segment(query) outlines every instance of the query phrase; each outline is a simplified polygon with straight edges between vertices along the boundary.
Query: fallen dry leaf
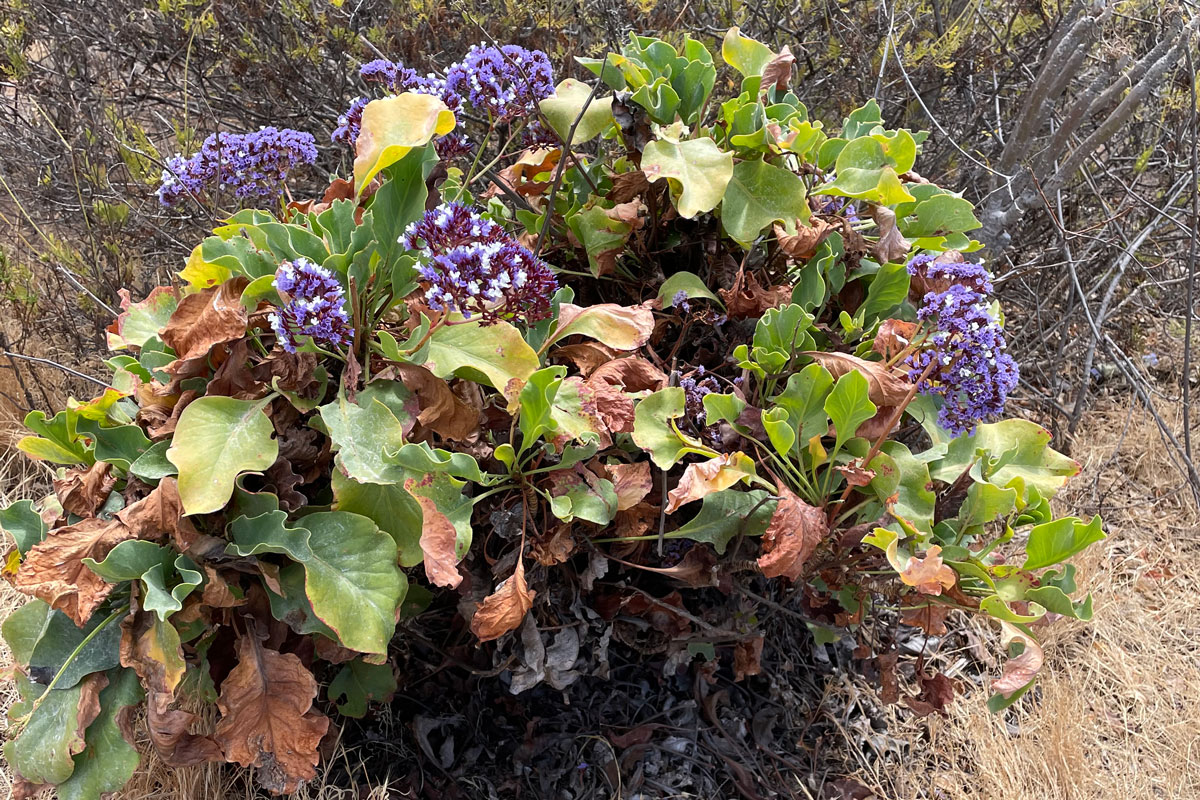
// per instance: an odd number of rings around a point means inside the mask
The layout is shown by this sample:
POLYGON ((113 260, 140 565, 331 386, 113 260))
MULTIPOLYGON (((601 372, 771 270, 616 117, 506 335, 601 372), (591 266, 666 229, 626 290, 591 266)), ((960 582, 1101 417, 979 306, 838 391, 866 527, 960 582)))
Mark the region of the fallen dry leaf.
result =
POLYGON ((652 488, 651 470, 649 461, 630 464, 621 464, 605 465, 605 469, 614 486, 618 500, 618 511, 624 511, 632 508, 643 500, 652 488))
POLYGON ((1001 677, 991 683, 991 689, 1006 698, 1010 698, 1012 694, 1021 689, 1034 679, 1044 664, 1044 652, 1039 643, 1007 621, 1001 620, 1002 644, 1007 649, 1011 643, 1018 641, 1024 643, 1024 650, 1017 656, 1008 660, 1004 665, 1001 677))
POLYGON ((767 289, 763 288, 752 274, 745 273, 740 267, 730 289, 719 289, 718 293, 726 306, 729 318, 757 318, 770 309, 790 302, 792 289, 789 285, 773 286, 767 289))
POLYGON ((665 385, 667 378, 664 373, 647 360, 639 356, 632 356, 613 360, 598 367, 589 378, 590 381, 598 381, 621 386, 628 392, 654 391, 665 385))
POLYGON ((427 577, 434 585, 455 588, 460 584, 463 578, 457 567, 458 561, 456 550, 457 533, 452 523, 437 507, 432 499, 411 492, 411 488, 418 483, 413 479, 407 479, 404 486, 422 509, 422 530, 419 543, 424 556, 424 565, 427 577))
POLYGON ((676 488, 669 492, 666 513, 672 513, 684 504, 701 499, 709 494, 726 489, 754 474, 753 461, 744 453, 739 451, 729 454, 722 454, 707 461, 689 464, 686 468, 676 488))
POLYGON ((798 260, 805 260, 814 256, 819 246, 837 227, 817 217, 812 217, 809 225, 796 224, 797 232, 789 235, 783 227, 776 222, 773 229, 780 249, 790 258, 798 260))
POLYGON ((765 639, 762 635, 758 635, 749 638, 740 640, 735 644, 734 655, 734 665, 735 681, 740 683, 746 676, 759 675, 762 671, 761 658, 765 639))
POLYGON ((873 351, 880 354, 886 359, 890 360, 910 345, 919 328, 919 323, 893 319, 888 319, 881 324, 872 345, 873 351))
POLYGON ((828 532, 826 516, 820 509, 808 504, 783 485, 777 485, 777 492, 780 499, 763 538, 763 553, 758 560, 758 565, 766 577, 786 577, 795 582, 802 574, 806 563, 828 532))
POLYGON ((850 354, 841 352, 803 351, 802 354, 811 357, 828 370, 835 380, 850 371, 858 371, 867 379, 870 399, 876 406, 896 406, 905 401, 912 386, 903 374, 889 368, 883 362, 869 361, 850 354))
POLYGON ((494 592, 483 600, 478 607, 471 621, 471 629, 481 642, 493 640, 519 627, 523 619, 532 607, 536 592, 530 590, 527 586, 523 561, 518 559, 515 571, 512 576, 501 583, 494 592))
POLYGON ((263 787, 276 794, 296 792, 302 783, 315 779, 319 757, 318 747, 329 726, 329 719, 311 707, 318 690, 317 681, 296 655, 265 649, 252 633, 239 639, 237 665, 222 682, 218 706, 222 716, 216 727, 214 738, 221 746, 228 761, 258 768, 257 777, 263 787))
POLYGON ((465 441, 479 429, 480 415, 479 410, 473 407, 453 392, 446 381, 436 376, 426 368, 415 364, 397 363, 392 366, 405 386, 416 394, 420 409, 416 421, 445 439, 465 441))
POLYGON ((64 478, 52 480, 54 491, 64 509, 80 517, 94 517, 107 498, 116 482, 116 477, 111 474, 111 464, 99 461, 86 469, 68 469, 64 478))
POLYGON ((908 253, 910 246, 898 230, 895 211, 885 206, 871 204, 872 217, 878 226, 878 240, 872 248, 872 253, 881 264, 900 261, 908 253))
POLYGON ((940 545, 932 545, 923 558, 910 556, 905 568, 900 574, 901 579, 905 584, 913 587, 922 594, 936 596, 955 585, 956 575, 953 569, 943 563, 940 545))
POLYGON ((916 603, 924 602, 913 594, 902 599, 902 609, 900 613, 900 620, 903 624, 918 628, 933 636, 946 635, 947 629, 945 622, 951 610, 950 606, 942 605, 935 603, 926 603, 917 607, 916 603))
POLYGON ((935 712, 946 715, 946 707, 953 701, 956 692, 955 682, 940 672, 929 677, 919 672, 917 677, 921 688, 919 696, 905 696, 903 702, 919 717, 926 717, 935 712))

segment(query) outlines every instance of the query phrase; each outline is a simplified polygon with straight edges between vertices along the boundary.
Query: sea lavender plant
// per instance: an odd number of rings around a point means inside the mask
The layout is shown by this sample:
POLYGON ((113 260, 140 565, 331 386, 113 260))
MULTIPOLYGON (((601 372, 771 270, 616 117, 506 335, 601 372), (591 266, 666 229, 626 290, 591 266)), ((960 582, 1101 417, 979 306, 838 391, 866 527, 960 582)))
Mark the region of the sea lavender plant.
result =
POLYGON ((432 310, 458 312, 467 318, 478 315, 485 324, 501 320, 530 322, 547 318, 551 312, 550 299, 559 286, 551 269, 498 225, 462 204, 449 203, 429 211, 409 226, 400 241, 407 248, 418 252, 421 262, 418 273, 426 283, 425 301, 432 310))
POLYGON ((315 163, 317 156, 315 141, 311 134, 284 128, 264 127, 257 131, 243 134, 233 133, 219 133, 208 136, 198 152, 187 158, 177 155, 167 160, 158 194, 161 204, 173 207, 189 195, 200 195, 216 188, 231 193, 239 200, 279 197, 290 173, 299 166, 315 163))
POLYGON ((539 101, 554 93, 552 70, 548 56, 541 50, 530 50, 514 45, 498 47, 473 45, 463 60, 448 70, 446 80, 449 89, 465 97, 475 109, 488 114, 493 121, 509 122, 535 113, 539 101))
POLYGON ((349 318, 344 307, 345 296, 343 287, 330 271, 304 258, 298 258, 294 261, 285 261, 278 267, 273 284, 286 302, 282 307, 269 315, 269 321, 281 346, 288 352, 295 352, 300 343, 299 337, 310 336, 315 343, 338 346, 348 343, 352 337, 349 318))
POLYGON ((999 416, 1018 380, 1018 365, 1006 351, 1006 340, 1000 324, 988 308, 987 295, 993 287, 983 265, 966 262, 936 261, 920 254, 908 263, 909 272, 927 288, 918 315, 919 320, 934 326, 923 346, 906 359, 910 379, 916 382, 921 393, 940 396, 943 402, 938 423, 952 434, 971 433, 978 423, 999 416))

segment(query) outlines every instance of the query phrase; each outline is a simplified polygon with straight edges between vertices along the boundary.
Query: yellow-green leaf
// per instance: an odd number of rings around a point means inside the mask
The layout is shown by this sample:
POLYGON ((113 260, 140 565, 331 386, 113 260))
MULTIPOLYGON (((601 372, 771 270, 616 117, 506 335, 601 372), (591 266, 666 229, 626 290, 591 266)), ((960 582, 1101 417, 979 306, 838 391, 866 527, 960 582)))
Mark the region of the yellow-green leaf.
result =
POLYGON ((427 94, 405 93, 371 102, 363 109, 361 128, 357 141, 357 153, 354 164, 355 191, 360 195, 377 173, 404 157, 413 148, 425 145, 435 136, 445 135, 454 129, 456 122, 454 115, 439 98, 427 94))

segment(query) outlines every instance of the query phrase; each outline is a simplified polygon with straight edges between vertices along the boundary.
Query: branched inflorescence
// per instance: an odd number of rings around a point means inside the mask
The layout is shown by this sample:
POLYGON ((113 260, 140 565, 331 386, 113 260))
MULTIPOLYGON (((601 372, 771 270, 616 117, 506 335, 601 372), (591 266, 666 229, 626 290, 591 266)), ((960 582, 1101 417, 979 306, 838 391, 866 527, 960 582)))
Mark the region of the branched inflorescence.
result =
POLYGON ((474 108, 489 115, 495 121, 512 121, 536 113, 538 102, 554 93, 552 68, 547 54, 539 50, 530 50, 514 45, 499 47, 476 45, 471 47, 464 59, 447 71, 446 85, 452 90, 467 98, 474 108))
POLYGON ((158 194, 161 203, 166 206, 175 206, 189 195, 200 196, 216 189, 232 193, 238 200, 276 198, 282 193, 284 183, 292 170, 300 166, 314 163, 318 157, 313 135, 285 128, 265 127, 258 131, 244 134, 230 133, 212 134, 206 138, 198 152, 187 158, 177 155, 167 160, 158 194))
POLYGON ((966 262, 935 261, 933 255, 918 255, 909 262, 908 271, 926 291, 917 317, 934 327, 923 346, 907 358, 910 379, 918 382, 919 392, 941 396, 943 403, 939 416, 939 424, 954 435, 972 432, 977 423, 996 417, 1003 412, 1008 396, 1018 382, 1018 365, 1006 351, 1006 340, 1000 324, 989 310, 987 296, 993 288, 983 265, 966 262))
POLYGON ((462 204, 449 203, 427 212, 423 217, 410 225, 400 241, 406 248, 418 251, 421 260, 420 275, 428 285, 424 299, 432 310, 457 311, 467 318, 479 315, 484 324, 501 320, 532 322, 549 317, 551 312, 550 299, 559 286, 551 269, 498 225, 462 204))
POLYGON ((294 261, 284 262, 278 267, 273 285, 285 299, 285 304, 269 316, 270 323, 281 346, 288 352, 296 352, 301 336, 311 337, 315 343, 338 346, 348 343, 352 337, 349 318, 344 307, 345 296, 343 287, 330 271, 304 258, 298 258, 294 261))

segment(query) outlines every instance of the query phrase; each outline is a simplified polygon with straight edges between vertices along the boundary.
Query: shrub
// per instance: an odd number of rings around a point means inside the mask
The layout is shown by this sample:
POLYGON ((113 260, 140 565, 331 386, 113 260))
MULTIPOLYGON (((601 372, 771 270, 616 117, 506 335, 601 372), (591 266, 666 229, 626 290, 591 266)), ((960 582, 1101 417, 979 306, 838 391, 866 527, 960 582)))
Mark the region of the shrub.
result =
MULTIPOLYGON (((221 760, 253 766, 266 789, 284 793, 313 778, 331 710, 357 717, 398 688, 387 654, 399 620, 422 612, 441 590, 459 590, 470 631, 483 643, 535 625, 555 572, 577 574, 585 595, 605 586, 602 614, 648 612, 638 576, 670 579, 683 590, 653 605, 677 665, 690 660, 688 603, 709 587, 794 585, 816 639, 884 617, 942 634, 954 608, 995 618, 1010 656, 989 703, 999 710, 1029 691, 1042 660, 1033 629, 1050 614, 1090 617, 1066 560, 1103 536, 1098 519, 1053 518, 1048 502, 1078 465, 1048 447, 1049 434, 1029 421, 999 418, 1017 378, 986 268, 966 257, 979 249, 972 204, 912 171, 926 134, 886 128, 874 101, 852 112, 835 136, 789 92, 792 58, 731 30, 723 42, 724 75, 702 44, 632 37, 621 53, 581 62, 598 80, 553 83, 546 55, 517 48, 475 48, 442 79, 379 60, 362 67, 378 96, 356 101, 339 122, 338 139, 356 145, 353 176, 334 179, 321 201, 286 199, 285 175, 308 160, 312 140, 289 130, 213 139, 164 175, 163 203, 281 199, 273 210, 240 209, 194 249, 175 287, 126 304, 108 332, 112 385, 96 398, 28 417, 24 453, 60 465, 52 496, 9 506, 0 523, 17 540, 4 574, 32 600, 3 624, 19 666, 14 735, 4 750, 26 793, 53 784, 64 799, 118 790, 138 759, 122 732, 123 711, 144 701, 151 742, 169 765, 221 760), (197 733, 181 698, 218 706, 216 729, 197 733)), ((732 658, 739 679, 756 673, 761 641, 750 626, 707 648, 709 659, 732 658)), ((946 703, 949 680, 934 675, 909 705, 930 710, 946 703)))

